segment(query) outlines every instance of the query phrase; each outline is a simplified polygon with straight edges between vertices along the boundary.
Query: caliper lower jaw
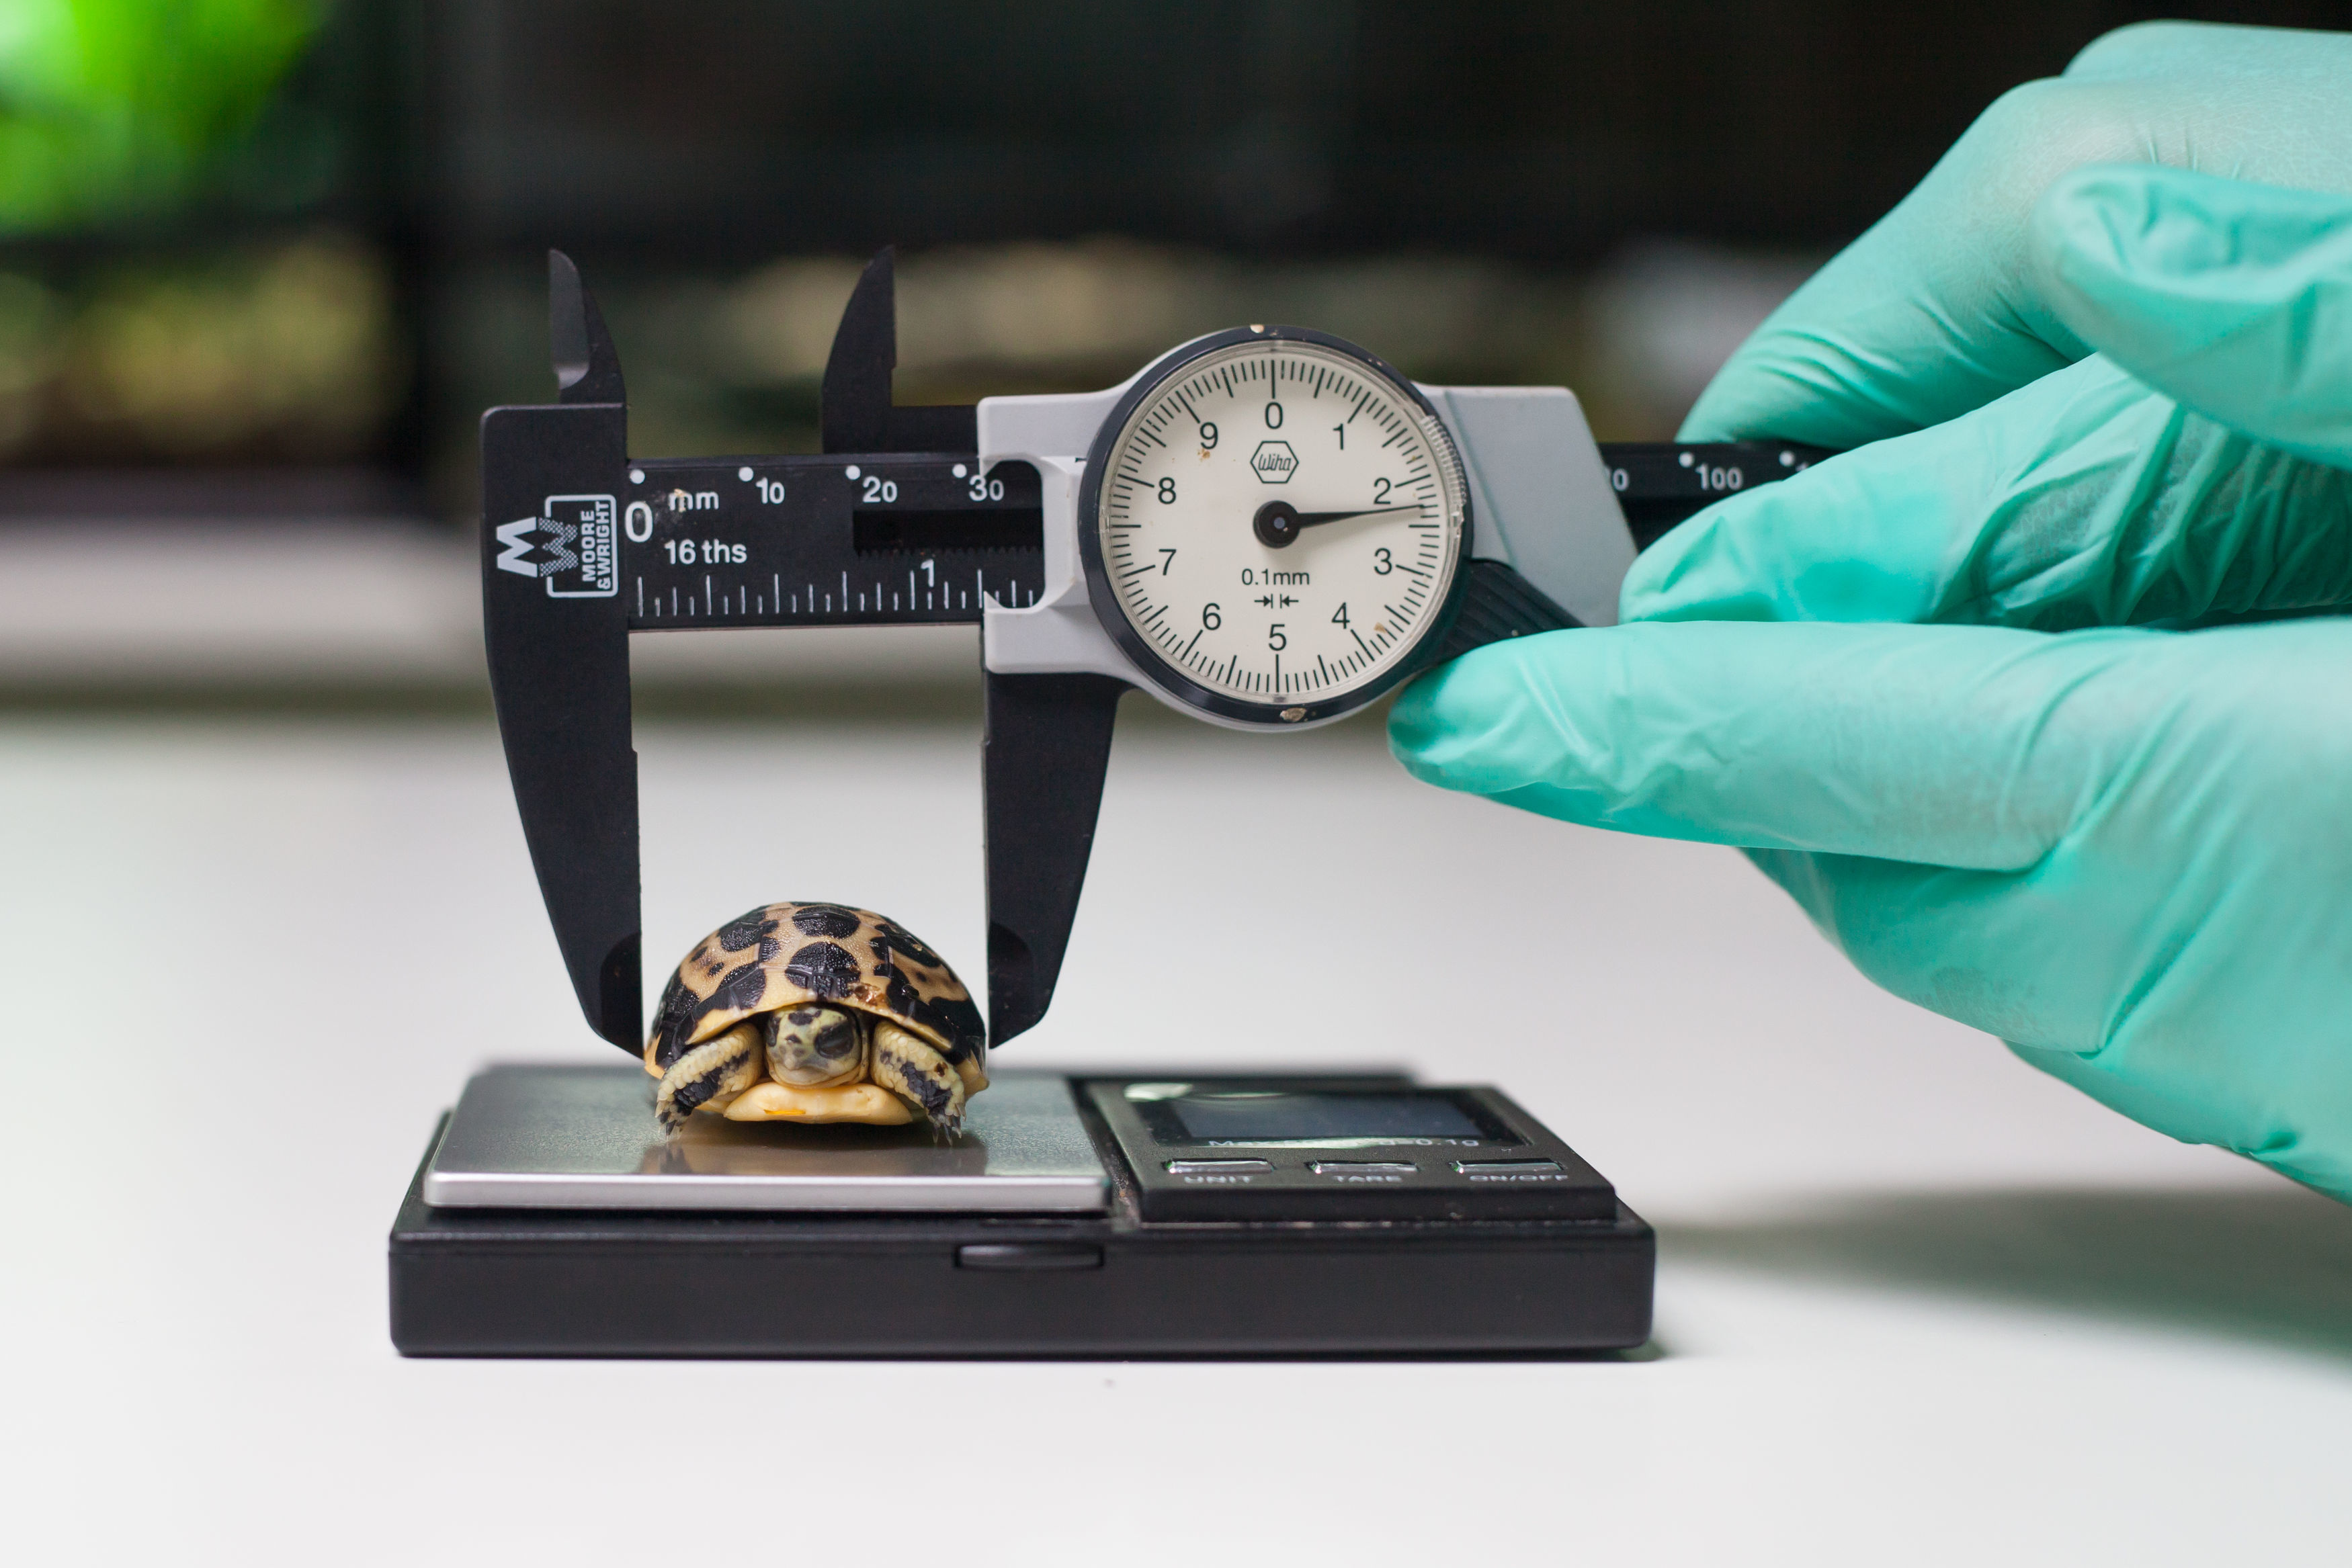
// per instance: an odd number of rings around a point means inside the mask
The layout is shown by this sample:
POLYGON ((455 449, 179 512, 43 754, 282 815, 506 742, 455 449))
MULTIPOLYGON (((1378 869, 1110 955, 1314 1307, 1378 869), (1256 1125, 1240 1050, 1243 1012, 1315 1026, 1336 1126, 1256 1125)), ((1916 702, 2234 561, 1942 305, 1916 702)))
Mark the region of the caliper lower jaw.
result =
POLYGON ((986 710, 983 757, 990 1041, 995 1047, 1037 1023, 1051 1001, 1090 858, 1118 702, 1127 691, 1146 682, 1105 631, 1091 606, 1078 549, 1076 508, 1085 454, 1124 388, 1101 393, 982 400, 976 415, 981 473, 1006 460, 1028 462, 1039 473, 1045 582, 1034 604, 1014 610, 989 599, 982 620, 986 710))

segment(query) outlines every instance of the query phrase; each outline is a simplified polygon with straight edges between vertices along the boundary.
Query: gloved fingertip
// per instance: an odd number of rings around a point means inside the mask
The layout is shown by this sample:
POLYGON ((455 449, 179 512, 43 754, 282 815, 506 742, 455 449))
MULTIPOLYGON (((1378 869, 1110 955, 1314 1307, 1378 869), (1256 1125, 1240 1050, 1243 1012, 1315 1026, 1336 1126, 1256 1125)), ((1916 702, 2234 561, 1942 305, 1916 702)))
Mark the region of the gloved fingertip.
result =
POLYGON ((1780 573, 1766 549, 1759 557, 1759 543, 1786 537, 1778 524, 1788 500, 1782 482, 1728 497, 1680 524, 1636 557, 1621 587, 1620 622, 1681 620, 1775 620, 1780 573))
POLYGON ((2068 324, 2080 332, 2084 306, 2095 310, 2102 301, 2137 298, 2149 289, 2235 264, 2238 224, 2226 189, 2238 184, 2187 171, 2155 165, 2094 165, 2069 172, 2053 182, 2033 206, 2028 224, 2029 263, 2055 288, 2051 302, 2068 324))
POLYGON ((2029 224, 2029 265, 2051 312, 2087 345, 2171 398, 2245 434, 2327 464, 2352 462, 2352 198, 2334 193, 2266 185, 2152 164, 2085 167, 2055 181, 2037 203, 2029 224))
POLYGON ((1736 405, 1728 395, 1716 393, 1714 384, 1709 385, 1685 417, 1673 438, 1679 444, 1710 444, 1740 440, 1746 434, 1738 422, 1736 405))
POLYGON ((1906 493, 1920 469, 1942 465, 1937 454, 1918 450, 1914 448, 1857 451, 1794 476, 1727 498, 1675 528, 1636 559, 1621 589, 1620 622, 1885 621, 1923 619, 1934 576, 1914 558, 1935 536, 1920 527, 1918 497, 1906 493))
POLYGON ((2143 225, 2149 199, 2147 177, 2153 167, 2101 165, 2074 169, 2056 178, 2036 202, 2029 216, 2029 241, 2037 258, 2071 251, 2085 260, 2113 260, 2128 243, 2124 232, 2143 225))
POLYGON ((1481 648, 1431 670, 1406 686, 1391 706, 1387 736, 1391 754, 1414 778, 1451 788, 1449 769, 1475 743, 1472 737, 1487 727, 1493 703, 1486 694, 1492 684, 1492 673, 1485 669, 1503 651, 1481 648))
POLYGON ((1444 684, 1454 664, 1449 663, 1423 674, 1404 687, 1391 705, 1387 722, 1387 738, 1391 756, 1417 777, 1423 776, 1423 757, 1443 733, 1444 684))
POLYGON ((1753 609, 1756 591, 1751 580, 1745 580, 1735 561, 1727 571, 1726 554, 1737 549, 1736 539, 1727 544, 1725 520, 1710 512, 1688 520, 1638 555, 1621 586, 1619 622, 1685 619, 1762 619, 1753 609))
POLYGON ((1451 789, 1496 797, 1551 779, 1564 768, 1575 771, 1582 746, 1581 728, 1560 710, 1566 694, 1591 691, 1599 685, 1595 661, 1606 659, 1610 632, 1572 630, 1510 640, 1475 650, 1425 674, 1400 694, 1389 715, 1388 737, 1391 754, 1415 779, 1451 789))

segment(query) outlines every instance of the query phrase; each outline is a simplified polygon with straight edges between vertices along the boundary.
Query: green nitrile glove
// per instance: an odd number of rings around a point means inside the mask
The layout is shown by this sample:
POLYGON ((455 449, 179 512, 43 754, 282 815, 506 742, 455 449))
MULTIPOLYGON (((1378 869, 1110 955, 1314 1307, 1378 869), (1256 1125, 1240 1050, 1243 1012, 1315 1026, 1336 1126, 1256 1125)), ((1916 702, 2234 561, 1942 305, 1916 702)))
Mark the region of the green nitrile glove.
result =
MULTIPOLYGON (((2231 1148, 2352 1200, 2352 198, 2144 165, 2092 167, 2049 179, 2020 221, 2011 306, 2031 293, 2046 367, 2014 391, 2000 383, 2025 362, 2019 333, 1974 328, 1906 367, 1881 339, 1870 375, 1832 333, 1808 374, 1850 393, 1827 417, 1850 433, 1980 391, 1993 400, 1733 499, 1678 529, 1638 561, 1622 596, 1627 625, 1501 643, 1453 663, 1406 692, 1391 719, 1393 749, 1418 776, 1571 821, 1742 846, 1874 979, 1899 995, 2006 1039, 2027 1059, 2162 1132, 2231 1148)), ((1770 406, 1795 353, 1785 332, 1772 357, 1752 343, 1702 404, 1770 406)), ((2336 68, 2338 119, 2352 106, 2352 49, 2294 35, 2336 68)), ((1830 438, 1827 426, 1736 423, 1703 431, 1830 438)), ((1915 297, 1920 319, 1956 319, 1933 293, 1962 266, 1957 257, 1915 297)), ((2352 147, 2310 183, 2352 184, 2352 147)))

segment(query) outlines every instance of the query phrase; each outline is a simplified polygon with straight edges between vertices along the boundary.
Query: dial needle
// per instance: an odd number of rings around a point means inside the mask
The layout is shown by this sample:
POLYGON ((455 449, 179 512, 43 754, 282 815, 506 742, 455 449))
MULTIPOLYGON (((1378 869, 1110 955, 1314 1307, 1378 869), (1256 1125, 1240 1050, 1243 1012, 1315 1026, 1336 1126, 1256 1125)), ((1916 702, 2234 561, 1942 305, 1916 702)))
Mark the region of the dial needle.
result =
POLYGON ((1270 548, 1281 549, 1296 542, 1304 528, 1390 515, 1423 514, 1423 506, 1372 507, 1303 513, 1286 502, 1276 500, 1262 506, 1255 516, 1253 527, 1257 538, 1270 548))

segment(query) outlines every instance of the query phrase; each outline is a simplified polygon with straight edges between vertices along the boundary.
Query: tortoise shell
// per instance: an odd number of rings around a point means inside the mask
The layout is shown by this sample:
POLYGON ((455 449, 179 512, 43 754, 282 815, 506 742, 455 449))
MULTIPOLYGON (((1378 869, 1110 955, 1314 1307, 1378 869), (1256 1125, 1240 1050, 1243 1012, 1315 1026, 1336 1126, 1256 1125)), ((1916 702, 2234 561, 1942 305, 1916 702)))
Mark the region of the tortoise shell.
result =
POLYGON ((649 1069, 665 1072, 684 1052, 748 1017, 815 1001, 837 1004, 888 1019, 929 1041, 951 1063, 984 1061, 985 1027, 967 988, 938 953, 894 922, 870 911, 830 904, 786 902, 755 908, 704 938, 683 960, 664 989, 645 1054, 649 1069))

